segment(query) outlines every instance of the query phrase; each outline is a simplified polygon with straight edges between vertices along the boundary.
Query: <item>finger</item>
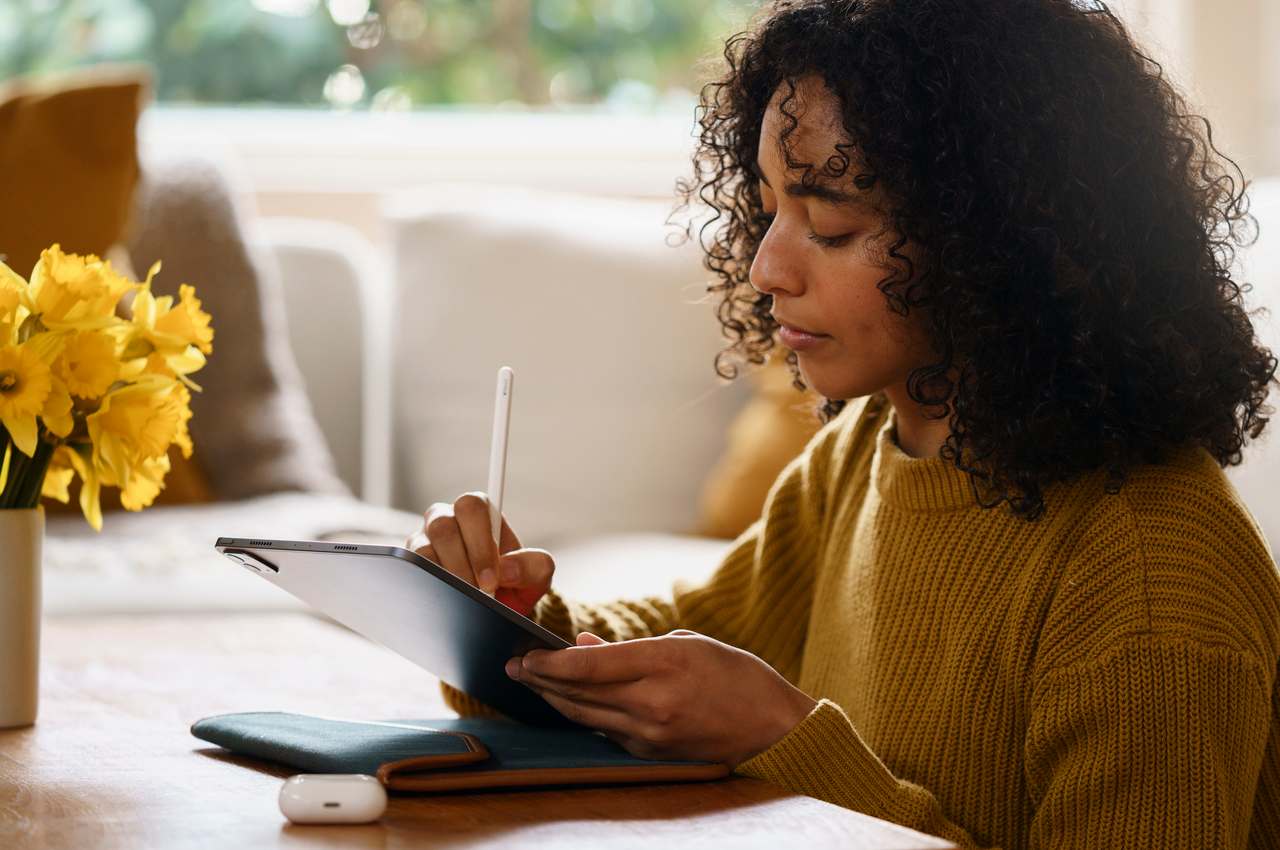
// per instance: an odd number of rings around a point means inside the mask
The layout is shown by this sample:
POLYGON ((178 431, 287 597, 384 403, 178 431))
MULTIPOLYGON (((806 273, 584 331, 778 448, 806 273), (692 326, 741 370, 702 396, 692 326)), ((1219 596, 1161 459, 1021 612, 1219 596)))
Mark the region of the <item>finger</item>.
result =
POLYGON ((532 688, 551 706, 568 719, 581 725, 631 738, 637 735, 636 723, 628 714, 617 709, 567 699, 550 690, 532 688))
POLYGON ((520 540, 511 528, 504 515, 502 519, 500 533, 500 544, 499 548, 501 553, 507 553, 521 548, 520 540))
MULTIPOLYGON (((499 536, 500 540, 499 551, 505 553, 521 548, 521 543, 504 516, 502 520, 499 536)), ((434 503, 425 514, 428 523, 435 515, 455 516, 454 503, 434 503)), ((474 494, 466 494, 479 496, 490 502, 487 495, 480 491, 474 491, 474 494)))
POLYGON ((430 505, 423 515, 423 523, 421 531, 424 534, 433 520, 440 516, 453 516, 453 507, 451 502, 435 502, 430 505))
POLYGON ((583 632, 578 634, 576 640, 576 644, 580 646, 601 645, 609 643, 608 641, 590 632, 583 632))
POLYGON ((635 738, 616 732, 601 730, 605 736, 637 758, 655 759, 659 757, 650 745, 640 739, 635 738))
POLYGON ((523 656, 523 669, 545 678, 586 682, 609 682, 632 681, 658 672, 662 668, 661 646, 653 639, 640 639, 609 644, 576 646, 558 650, 534 650, 523 656))
POLYGON ((540 692, 551 692, 563 699, 604 708, 614 708, 634 717, 645 716, 641 705, 644 695, 637 690, 642 684, 638 682, 608 683, 586 683, 547 679, 520 670, 513 678, 540 692))
POLYGON ((435 552, 426 536, 425 525, 420 529, 409 536, 404 544, 404 548, 434 562, 436 558, 435 552))
POLYGON ((502 556, 499 562, 499 584, 493 598, 524 616, 533 617, 538 601, 544 597, 551 585, 551 580, 555 567, 550 555, 542 550, 518 550, 502 556))
POLYGON ((477 584, 455 519, 451 516, 439 516, 432 520, 427 530, 428 536, 438 557, 431 559, 459 578, 471 584, 477 584))
POLYGON ((544 591, 550 587, 555 568, 553 558, 547 551, 540 549, 521 549, 504 554, 499 561, 499 585, 503 587, 516 588, 530 588, 544 591))
POLYGON ((483 493, 471 492, 462 495, 454 502, 454 512, 469 562, 476 578, 476 584, 482 591, 491 594, 496 590, 498 582, 497 571, 498 548, 491 529, 490 499, 483 493))

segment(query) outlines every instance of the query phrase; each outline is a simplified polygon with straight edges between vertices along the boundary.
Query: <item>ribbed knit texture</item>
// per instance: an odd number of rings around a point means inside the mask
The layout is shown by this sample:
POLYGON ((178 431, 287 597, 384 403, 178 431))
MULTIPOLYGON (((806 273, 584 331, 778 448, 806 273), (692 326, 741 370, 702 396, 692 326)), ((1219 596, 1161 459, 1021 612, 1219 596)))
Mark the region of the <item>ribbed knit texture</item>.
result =
MULTIPOLYGON (((820 702, 786 737, 736 768, 741 773, 951 840, 961 847, 1040 848, 1280 848, 1280 575, 1259 530, 1210 455, 1190 448, 1162 463, 1134 470, 1118 495, 1106 495, 1100 474, 1047 488, 1045 515, 1035 523, 976 505, 967 477, 941 459, 911 459, 897 447, 891 409, 879 396, 849 404, 779 476, 760 519, 739 538, 714 576, 700 587, 677 583, 672 596, 586 607, 549 592, 535 611, 539 622, 570 640, 583 629, 614 641, 691 629, 751 651, 820 702)), ((445 695, 462 714, 486 709, 448 686, 445 695)))

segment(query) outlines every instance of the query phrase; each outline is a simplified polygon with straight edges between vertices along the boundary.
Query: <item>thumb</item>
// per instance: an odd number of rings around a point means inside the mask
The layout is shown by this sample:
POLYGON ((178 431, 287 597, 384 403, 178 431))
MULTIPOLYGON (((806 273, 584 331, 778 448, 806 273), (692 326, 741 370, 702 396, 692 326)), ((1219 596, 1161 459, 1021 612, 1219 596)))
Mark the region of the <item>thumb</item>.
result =
POLYGON ((580 646, 601 645, 607 644, 610 642, 592 633, 586 631, 578 633, 576 641, 576 645, 580 646))

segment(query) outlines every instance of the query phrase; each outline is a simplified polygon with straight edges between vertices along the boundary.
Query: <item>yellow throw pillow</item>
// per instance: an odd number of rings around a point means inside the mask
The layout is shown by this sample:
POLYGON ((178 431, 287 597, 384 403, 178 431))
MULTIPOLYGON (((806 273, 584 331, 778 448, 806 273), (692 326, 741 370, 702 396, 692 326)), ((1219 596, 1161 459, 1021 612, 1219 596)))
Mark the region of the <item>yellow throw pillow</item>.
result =
POLYGON ((67 252, 103 254, 109 246, 119 241, 125 232, 139 170, 136 149, 136 124, 149 85, 143 69, 127 66, 36 78, 18 78, 0 84, 0 183, 6 203, 0 204, 0 252, 7 264, 25 277, 32 271, 42 249, 57 241, 67 252))
POLYGON ((760 516, 769 489, 788 462, 798 455, 821 426, 818 410, 821 400, 814 392, 794 389, 790 368, 785 363, 785 350, 780 350, 751 377, 756 393, 730 426, 725 451, 702 488, 698 534, 728 538, 736 537, 760 516))

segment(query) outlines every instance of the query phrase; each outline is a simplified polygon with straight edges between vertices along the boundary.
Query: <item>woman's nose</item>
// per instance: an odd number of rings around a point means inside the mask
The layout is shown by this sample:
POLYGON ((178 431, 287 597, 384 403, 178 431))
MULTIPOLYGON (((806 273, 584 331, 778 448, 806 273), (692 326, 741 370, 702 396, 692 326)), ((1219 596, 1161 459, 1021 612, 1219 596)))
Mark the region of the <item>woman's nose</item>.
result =
POLYGON ((774 295, 779 294, 798 295, 803 288, 802 279, 796 258, 788 247, 789 242, 784 226, 775 218, 758 247, 749 270, 749 282, 759 293, 774 295))

